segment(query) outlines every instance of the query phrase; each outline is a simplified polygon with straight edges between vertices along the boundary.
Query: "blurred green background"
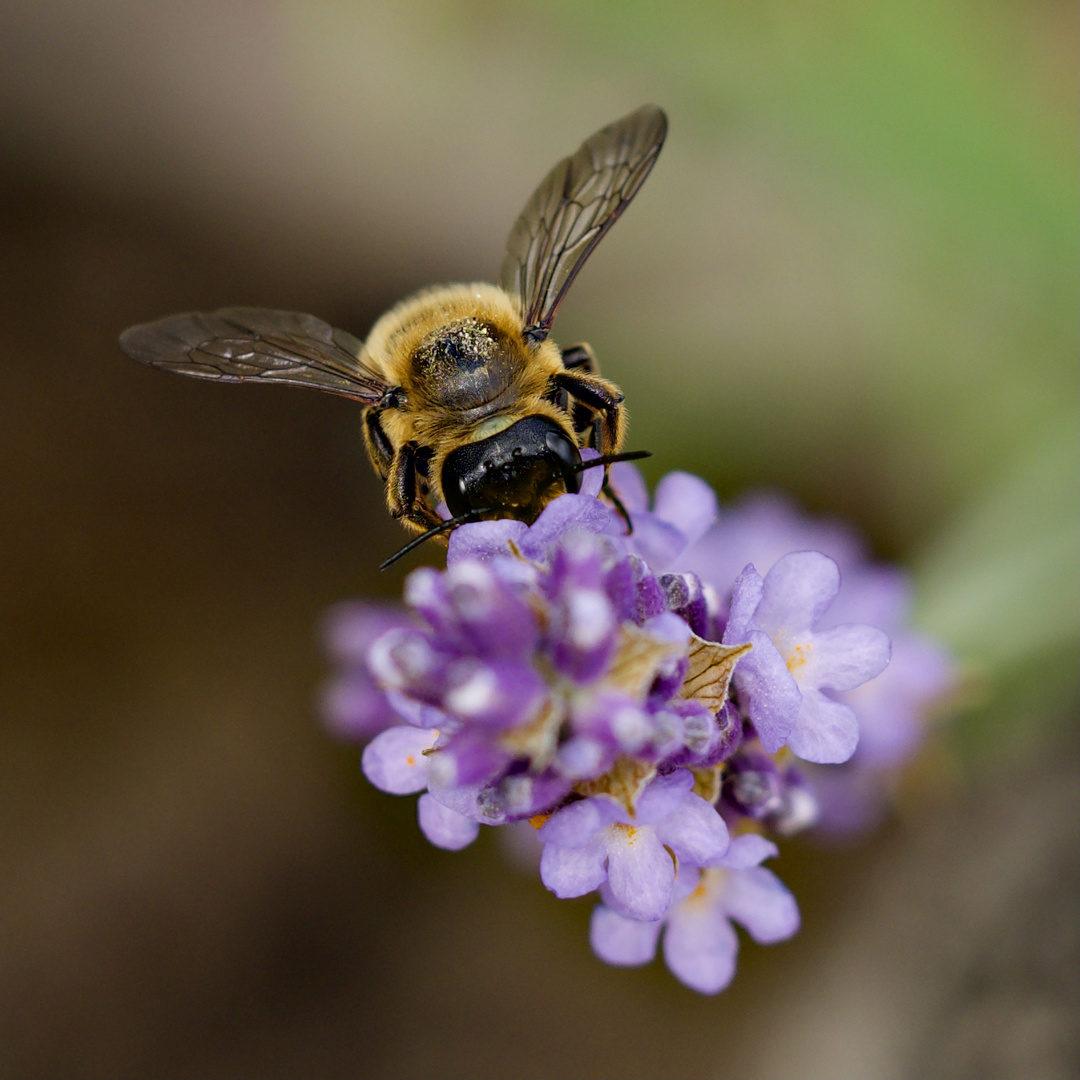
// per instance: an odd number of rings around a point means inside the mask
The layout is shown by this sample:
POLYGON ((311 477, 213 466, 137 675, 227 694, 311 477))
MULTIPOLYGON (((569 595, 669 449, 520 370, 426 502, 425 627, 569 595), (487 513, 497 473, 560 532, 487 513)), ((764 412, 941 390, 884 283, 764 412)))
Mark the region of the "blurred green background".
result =
POLYGON ((23 1076, 1073 1076, 1077 1065, 1078 430, 1077 5, 1054 0, 620 4, 473 0, 138 3, 0 3, 0 561, 0 814, 0 1073, 23 1076), (901 814, 870 844, 838 852, 792 843, 775 867, 801 898, 805 930, 793 944, 745 951, 734 987, 714 1000, 697 999, 660 971, 618 972, 591 958, 585 934, 589 903, 559 903, 507 864, 492 837, 452 857, 418 839, 411 804, 366 789, 352 749, 333 746, 316 726, 319 613, 345 595, 395 595, 407 567, 373 570, 401 542, 363 455, 355 408, 326 396, 205 386, 138 368, 115 348, 121 328, 177 311, 241 304, 308 310, 359 335, 397 298, 430 282, 493 279, 509 227, 540 176, 595 129, 647 100, 664 105, 672 125, 667 147, 636 203, 582 273, 556 324, 557 341, 589 340, 631 405, 631 445, 652 449, 651 479, 676 466, 701 472, 727 499, 750 487, 781 487, 813 511, 848 516, 881 554, 916 573, 918 625, 940 636, 965 666, 967 709, 907 786, 901 814))

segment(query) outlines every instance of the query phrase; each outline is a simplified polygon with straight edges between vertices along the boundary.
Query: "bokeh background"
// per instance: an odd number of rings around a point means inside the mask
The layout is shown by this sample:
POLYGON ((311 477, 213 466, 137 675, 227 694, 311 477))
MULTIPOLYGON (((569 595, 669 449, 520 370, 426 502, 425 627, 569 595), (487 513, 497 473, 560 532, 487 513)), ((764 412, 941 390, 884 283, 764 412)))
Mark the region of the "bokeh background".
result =
POLYGON ((0 1074, 7 1076, 1074 1077, 1078 1063, 1078 739, 1077 5, 1061 0, 819 0, 813 3, 506 0, 97 2, 0 3, 0 1074), (175 312, 243 303, 310 311, 359 335, 398 297, 431 282, 493 278, 509 226, 543 172, 596 128, 650 99, 670 112, 670 141, 637 203, 592 259, 559 316, 557 340, 589 339, 632 406, 632 444, 652 449, 649 475, 690 467, 730 498, 747 488, 782 487, 812 511, 849 517, 881 557, 902 560, 916 576, 918 626, 939 635, 964 665, 963 709, 906 780, 897 814, 871 841, 840 849, 791 842, 776 868, 801 898, 805 929, 795 941, 763 951, 746 942, 736 983, 717 999, 696 998, 658 968, 629 972, 604 967, 587 949, 588 902, 558 902, 505 858, 493 836, 454 856, 421 841, 411 804, 367 789, 353 749, 332 744, 317 725, 320 613, 340 597, 396 594, 407 567, 373 570, 401 541, 362 453, 356 408, 323 395, 206 386, 137 367, 114 344, 124 326, 175 312))

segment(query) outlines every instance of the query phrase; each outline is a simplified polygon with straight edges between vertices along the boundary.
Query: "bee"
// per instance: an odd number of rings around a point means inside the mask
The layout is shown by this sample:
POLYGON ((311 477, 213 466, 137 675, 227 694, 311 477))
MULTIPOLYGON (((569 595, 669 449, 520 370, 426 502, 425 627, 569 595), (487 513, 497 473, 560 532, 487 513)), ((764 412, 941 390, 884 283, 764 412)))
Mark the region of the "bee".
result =
POLYGON ((126 329, 118 340, 125 355, 156 368, 217 382, 275 384, 315 388, 360 402, 365 446, 385 489, 389 513, 420 534, 382 564, 384 568, 428 539, 441 538, 464 522, 510 517, 531 523, 551 500, 565 492, 579 492, 582 470, 597 465, 606 469, 603 490, 629 524, 629 518, 607 480, 607 466, 614 462, 648 455, 621 452, 628 419, 619 387, 600 375, 592 349, 584 343, 561 349, 548 335, 559 307, 585 261, 632 200, 652 168, 667 135, 664 111, 648 104, 593 134, 573 155, 559 162, 538 186, 510 232, 499 286, 462 283, 427 289, 399 303, 377 321, 364 342, 308 314, 248 308, 177 315, 126 329), (597 452, 586 460, 580 454, 585 447, 597 452))

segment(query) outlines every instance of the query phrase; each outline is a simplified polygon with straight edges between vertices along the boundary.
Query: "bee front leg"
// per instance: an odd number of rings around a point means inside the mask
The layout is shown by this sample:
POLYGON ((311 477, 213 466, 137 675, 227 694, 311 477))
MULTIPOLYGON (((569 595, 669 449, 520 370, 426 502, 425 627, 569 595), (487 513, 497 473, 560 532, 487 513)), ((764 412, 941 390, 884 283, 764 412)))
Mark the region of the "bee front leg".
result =
POLYGON ((363 415, 365 444, 372 464, 381 479, 385 482, 390 472, 394 458, 394 448, 382 426, 379 411, 373 408, 365 410, 363 415))
POLYGON ((622 404, 623 396, 612 384, 596 376, 567 371, 556 374, 553 379, 555 386, 577 402, 601 413, 604 439, 603 453, 617 452, 621 445, 625 416, 625 410, 622 404))
POLYGON ((389 466, 386 493, 390 514, 423 532, 442 521, 428 504, 417 497, 417 444, 410 442, 403 445, 393 458, 389 466))
MULTIPOLYGON (((589 433, 588 445, 597 450, 601 447, 599 419, 595 414, 595 410, 577 401, 571 404, 567 391, 553 384, 549 396, 550 400, 570 416, 573 427, 579 438, 589 433)), ((564 368, 580 374, 599 376, 599 369, 594 353, 588 344, 580 343, 568 346, 561 350, 561 358, 564 368)))

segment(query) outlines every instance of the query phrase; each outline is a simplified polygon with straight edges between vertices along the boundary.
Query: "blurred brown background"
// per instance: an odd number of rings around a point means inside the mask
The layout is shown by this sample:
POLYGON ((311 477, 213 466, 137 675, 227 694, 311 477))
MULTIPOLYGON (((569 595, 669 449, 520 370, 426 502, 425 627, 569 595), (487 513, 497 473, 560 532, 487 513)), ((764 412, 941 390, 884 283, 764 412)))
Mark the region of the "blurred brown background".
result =
POLYGON ((0 3, 0 599, 0 814, 0 1074, 7 1076, 1068 1077, 1078 1073, 1077 829, 1076 6, 1066 2, 888 3, 566 4, 559 0, 165 4, 0 3), (395 595, 407 567, 373 571, 401 540, 363 455, 355 408, 321 395, 204 386, 137 367, 115 348, 124 326, 174 312, 239 303, 310 311, 359 335, 398 297, 429 282, 493 278, 508 228, 541 174, 595 128, 649 99, 669 109, 672 134, 654 176, 577 284, 556 329, 558 340, 589 339, 632 405, 632 444, 654 450, 651 476, 689 466, 730 496, 748 486, 781 485, 813 510, 849 515, 881 554, 915 569, 920 626, 940 635, 966 666, 968 709, 909 778, 897 817, 871 842, 841 851, 790 843, 775 868, 800 896, 805 928, 794 942, 762 951, 747 943, 733 988, 701 1000, 659 970, 607 969, 587 949, 588 902, 557 902, 506 860, 491 835, 457 856, 433 850, 417 834, 412 802, 374 793, 360 780, 356 750, 332 745, 316 724, 320 612, 345 595, 395 595))

